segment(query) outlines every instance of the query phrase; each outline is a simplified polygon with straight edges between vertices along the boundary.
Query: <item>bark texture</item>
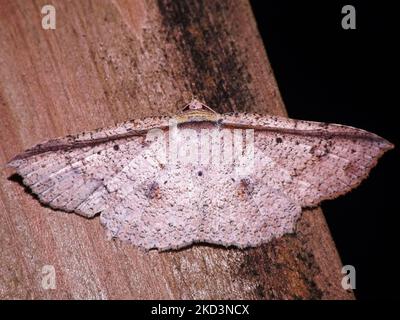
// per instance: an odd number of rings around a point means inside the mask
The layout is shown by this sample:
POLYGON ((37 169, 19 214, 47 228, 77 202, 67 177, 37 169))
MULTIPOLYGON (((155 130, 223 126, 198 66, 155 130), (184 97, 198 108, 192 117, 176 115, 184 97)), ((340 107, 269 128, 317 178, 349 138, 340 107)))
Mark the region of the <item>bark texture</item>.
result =
MULTIPOLYGON (((285 115, 285 110, 249 5, 247 1, 131 1, 125 0, 51 1, 56 8, 57 30, 42 30, 40 10, 48 1, 0 0, 0 165, 4 164, 14 155, 42 140, 111 125, 128 119, 174 113, 194 96, 221 112, 244 111, 285 115)), ((24 298, 145 299, 282 299, 353 298, 353 294, 341 288, 341 263, 323 216, 319 209, 304 212, 295 234, 285 236, 259 248, 244 250, 198 245, 176 252, 144 252, 126 244, 106 240, 105 233, 97 218, 90 220, 43 207, 17 183, 8 170, 2 169, 0 179, 0 299, 24 298), (41 286, 47 265, 53 265, 56 273, 56 289, 46 290, 41 286)))

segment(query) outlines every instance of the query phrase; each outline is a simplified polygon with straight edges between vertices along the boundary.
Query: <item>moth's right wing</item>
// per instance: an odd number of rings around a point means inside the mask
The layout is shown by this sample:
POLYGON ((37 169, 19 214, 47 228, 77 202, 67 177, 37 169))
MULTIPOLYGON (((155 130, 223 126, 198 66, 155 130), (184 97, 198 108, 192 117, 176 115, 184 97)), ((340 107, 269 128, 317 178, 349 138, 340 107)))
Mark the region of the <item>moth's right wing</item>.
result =
POLYGON ((314 206, 327 199, 332 199, 347 192, 356 187, 367 177, 371 169, 376 165, 379 158, 387 151, 394 147, 390 142, 372 133, 359 129, 342 125, 296 120, 280 117, 249 114, 241 114, 237 115, 226 115, 221 124, 254 128, 255 172, 253 179, 262 184, 283 192, 302 207, 314 206))

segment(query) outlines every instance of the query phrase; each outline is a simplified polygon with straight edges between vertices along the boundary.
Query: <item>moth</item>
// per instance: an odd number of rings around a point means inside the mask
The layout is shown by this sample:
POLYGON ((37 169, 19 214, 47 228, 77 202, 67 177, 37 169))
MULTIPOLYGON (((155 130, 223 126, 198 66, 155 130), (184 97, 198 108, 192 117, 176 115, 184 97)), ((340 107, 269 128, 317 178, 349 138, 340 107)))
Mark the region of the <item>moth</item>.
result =
POLYGON ((244 248, 256 246, 293 231, 303 208, 317 206, 321 201, 335 198, 358 186, 385 152, 394 147, 390 142, 372 133, 348 126, 290 119, 276 116, 244 113, 219 114, 201 102, 194 100, 188 104, 174 117, 154 117, 132 120, 112 127, 51 140, 38 144, 16 156, 8 163, 23 179, 23 183, 33 191, 44 205, 67 212, 73 212, 88 218, 99 215, 109 237, 123 240, 142 248, 164 250, 181 248, 199 242, 244 248))

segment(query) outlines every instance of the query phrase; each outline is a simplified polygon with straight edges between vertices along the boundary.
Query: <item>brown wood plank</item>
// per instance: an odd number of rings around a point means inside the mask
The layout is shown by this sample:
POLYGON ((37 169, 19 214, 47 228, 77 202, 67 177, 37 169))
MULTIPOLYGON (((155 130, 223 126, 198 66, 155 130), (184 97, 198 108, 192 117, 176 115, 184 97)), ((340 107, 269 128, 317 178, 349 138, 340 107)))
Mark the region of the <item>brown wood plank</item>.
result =
MULTIPOLYGON (((121 0, 53 1, 57 15, 57 30, 42 30, 40 9, 47 1, 1 0, 0 12, 0 166, 24 149, 43 140, 114 124, 132 118, 173 113, 194 96, 221 112, 236 110, 285 115, 285 110, 249 5, 247 1, 135 1, 121 0)), ((42 206, 17 183, 9 179, 11 171, 2 169, 0 180, 0 299, 27 298, 98 298, 147 299, 151 298, 288 299, 353 298, 353 294, 341 288, 341 264, 321 210, 305 211, 298 225, 297 232, 258 248, 246 250, 220 248, 216 246, 198 245, 176 252, 143 252, 129 245, 107 240, 98 218, 89 220, 76 215, 53 211, 42 206), (56 290, 44 290, 41 285, 44 265, 54 265, 56 273, 56 290)))

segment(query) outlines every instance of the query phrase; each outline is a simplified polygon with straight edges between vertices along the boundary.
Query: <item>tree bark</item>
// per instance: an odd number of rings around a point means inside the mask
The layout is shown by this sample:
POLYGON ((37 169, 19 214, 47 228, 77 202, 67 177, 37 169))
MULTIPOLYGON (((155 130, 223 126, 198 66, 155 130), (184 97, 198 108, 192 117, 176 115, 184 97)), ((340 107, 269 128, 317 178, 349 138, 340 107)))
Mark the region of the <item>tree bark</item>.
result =
MULTIPOLYGON (((161 1, 95 0, 51 1, 56 9, 56 30, 43 30, 41 8, 49 1, 1 0, 0 11, 0 162, 3 166, 12 156, 40 141, 110 125, 134 118, 174 113, 194 96, 220 112, 241 111, 286 115, 285 110, 248 1, 161 1)), ((319 209, 304 212, 298 223, 296 232, 257 248, 243 250, 206 245, 195 245, 184 250, 159 253, 154 251, 144 252, 130 245, 108 240, 98 218, 89 219, 45 208, 10 177, 11 171, 3 169, 1 173, 0 200, 0 299, 26 298, 123 299, 304 299, 353 298, 353 293, 341 288, 341 263, 322 213, 319 209), (49 266, 54 266, 57 288, 47 290, 41 285, 49 266)))

